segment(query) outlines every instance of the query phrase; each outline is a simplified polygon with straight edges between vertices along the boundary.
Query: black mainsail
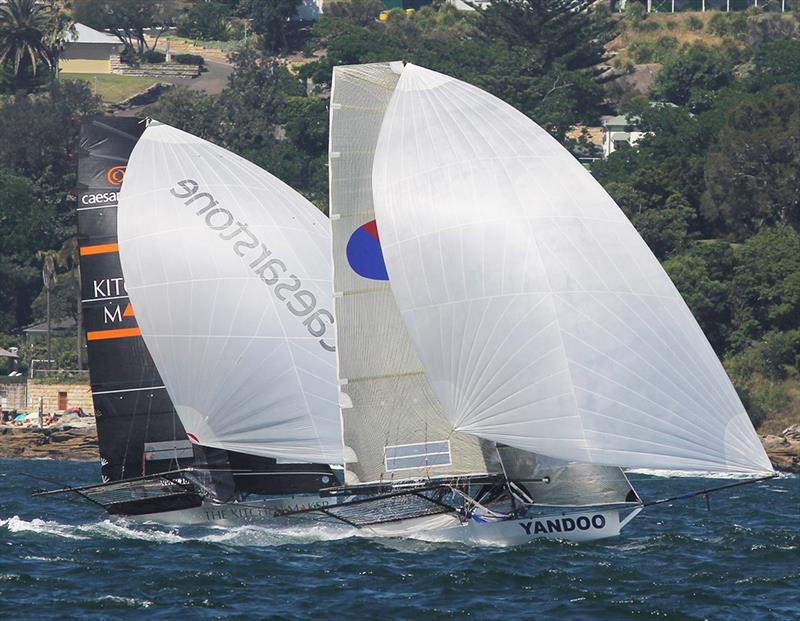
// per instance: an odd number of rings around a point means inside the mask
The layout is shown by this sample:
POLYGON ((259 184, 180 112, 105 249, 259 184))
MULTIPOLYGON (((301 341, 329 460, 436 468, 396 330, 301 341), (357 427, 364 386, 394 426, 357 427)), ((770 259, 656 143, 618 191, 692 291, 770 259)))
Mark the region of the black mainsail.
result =
POLYGON ((80 256, 83 326, 86 333, 91 387, 95 409, 103 481, 116 481, 175 469, 192 463, 192 452, 183 427, 140 333, 134 311, 128 298, 119 258, 117 238, 117 207, 118 195, 130 153, 144 129, 143 121, 135 118, 98 117, 84 121, 81 125, 77 191, 78 239, 80 256))

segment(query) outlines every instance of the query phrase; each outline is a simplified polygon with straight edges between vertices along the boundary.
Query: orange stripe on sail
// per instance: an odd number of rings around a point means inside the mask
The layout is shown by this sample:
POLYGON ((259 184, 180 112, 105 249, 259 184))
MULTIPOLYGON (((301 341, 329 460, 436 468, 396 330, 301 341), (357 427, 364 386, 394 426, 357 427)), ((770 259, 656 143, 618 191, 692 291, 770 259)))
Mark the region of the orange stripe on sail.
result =
POLYGON ((104 244, 87 246, 80 247, 80 254, 81 256, 100 254, 118 252, 119 248, 118 243, 112 243, 108 244, 104 244))
POLYGON ((88 341, 112 339, 132 337, 141 336, 141 331, 137 326, 136 328, 114 329, 110 330, 94 331, 87 332, 86 336, 88 341))

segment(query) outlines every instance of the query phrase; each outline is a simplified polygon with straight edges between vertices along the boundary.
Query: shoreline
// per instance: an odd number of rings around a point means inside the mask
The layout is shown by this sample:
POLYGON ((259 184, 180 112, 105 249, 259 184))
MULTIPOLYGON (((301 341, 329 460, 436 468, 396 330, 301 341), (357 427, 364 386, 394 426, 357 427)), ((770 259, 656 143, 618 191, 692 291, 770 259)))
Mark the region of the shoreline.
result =
MULTIPOLYGON (((96 426, 76 427, 66 424, 42 429, 34 427, 16 427, 4 425, 0 426, 0 459, 26 459, 47 458, 58 460, 95 461, 99 460, 96 426)), ((780 472, 800 473, 800 425, 793 425, 778 435, 765 435, 759 437, 775 469, 780 472)))

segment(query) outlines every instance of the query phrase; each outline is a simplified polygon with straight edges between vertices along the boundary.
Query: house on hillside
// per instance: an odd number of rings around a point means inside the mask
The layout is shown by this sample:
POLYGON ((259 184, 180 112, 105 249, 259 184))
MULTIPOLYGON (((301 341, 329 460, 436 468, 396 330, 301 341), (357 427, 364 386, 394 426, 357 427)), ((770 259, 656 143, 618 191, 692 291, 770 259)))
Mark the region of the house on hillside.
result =
POLYGON ((456 9, 464 11, 474 11, 475 7, 480 8, 486 8, 490 3, 491 5, 491 0, 468 0, 469 4, 463 0, 447 0, 447 3, 453 5, 456 9))
POLYGON ((323 6, 324 0, 302 0, 298 6, 295 19, 301 21, 318 21, 320 18, 323 11, 323 6))
POLYGON ((636 124, 638 119, 629 117, 624 116, 613 116, 605 119, 603 123, 603 157, 606 158, 623 144, 634 146, 647 132, 641 131, 636 124))
POLYGON ((59 70, 63 73, 85 73, 108 74, 112 73, 111 56, 117 56, 122 51, 123 45, 119 39, 113 35, 95 30, 77 22, 74 27, 74 33, 70 35, 59 61, 59 70))

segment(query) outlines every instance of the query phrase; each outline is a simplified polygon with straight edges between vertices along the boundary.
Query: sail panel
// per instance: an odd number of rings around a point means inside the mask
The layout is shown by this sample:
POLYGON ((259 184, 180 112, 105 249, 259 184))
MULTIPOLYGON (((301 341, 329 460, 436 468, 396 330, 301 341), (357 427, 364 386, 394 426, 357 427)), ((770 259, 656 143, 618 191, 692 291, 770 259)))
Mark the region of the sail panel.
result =
POLYGON ((627 218, 590 174, 556 141, 523 114, 482 90, 423 68, 406 65, 386 113, 376 151, 373 175, 376 227, 392 290, 406 327, 434 389, 455 429, 551 457, 610 466, 762 472, 772 469, 738 397, 715 354, 679 293, 627 218))
POLYGON ((143 122, 135 118, 95 117, 84 121, 81 126, 77 186, 78 239, 81 273, 82 328, 86 331, 90 381, 97 426, 102 479, 106 481, 115 481, 165 470, 171 470, 192 463, 178 451, 166 452, 155 459, 147 447, 154 443, 169 442, 174 446, 187 437, 153 361, 141 337, 135 315, 126 312, 129 302, 117 247, 117 211, 118 195, 130 154, 143 130, 143 122))
POLYGON ((309 462, 337 463, 341 461, 341 436, 335 375, 329 225, 323 214, 289 187, 248 161, 210 143, 163 124, 151 123, 134 150, 120 198, 119 229, 120 254, 130 297, 144 337, 191 440, 202 445, 271 458, 309 462))
POLYGON ((453 430, 429 382, 400 317, 385 270, 374 223, 372 200, 372 159, 383 116, 399 74, 386 62, 368 65, 335 68, 331 107, 330 156, 330 205, 332 230, 338 365, 342 396, 342 418, 347 483, 399 480, 440 475, 487 473, 484 451, 494 452, 493 444, 453 430))

